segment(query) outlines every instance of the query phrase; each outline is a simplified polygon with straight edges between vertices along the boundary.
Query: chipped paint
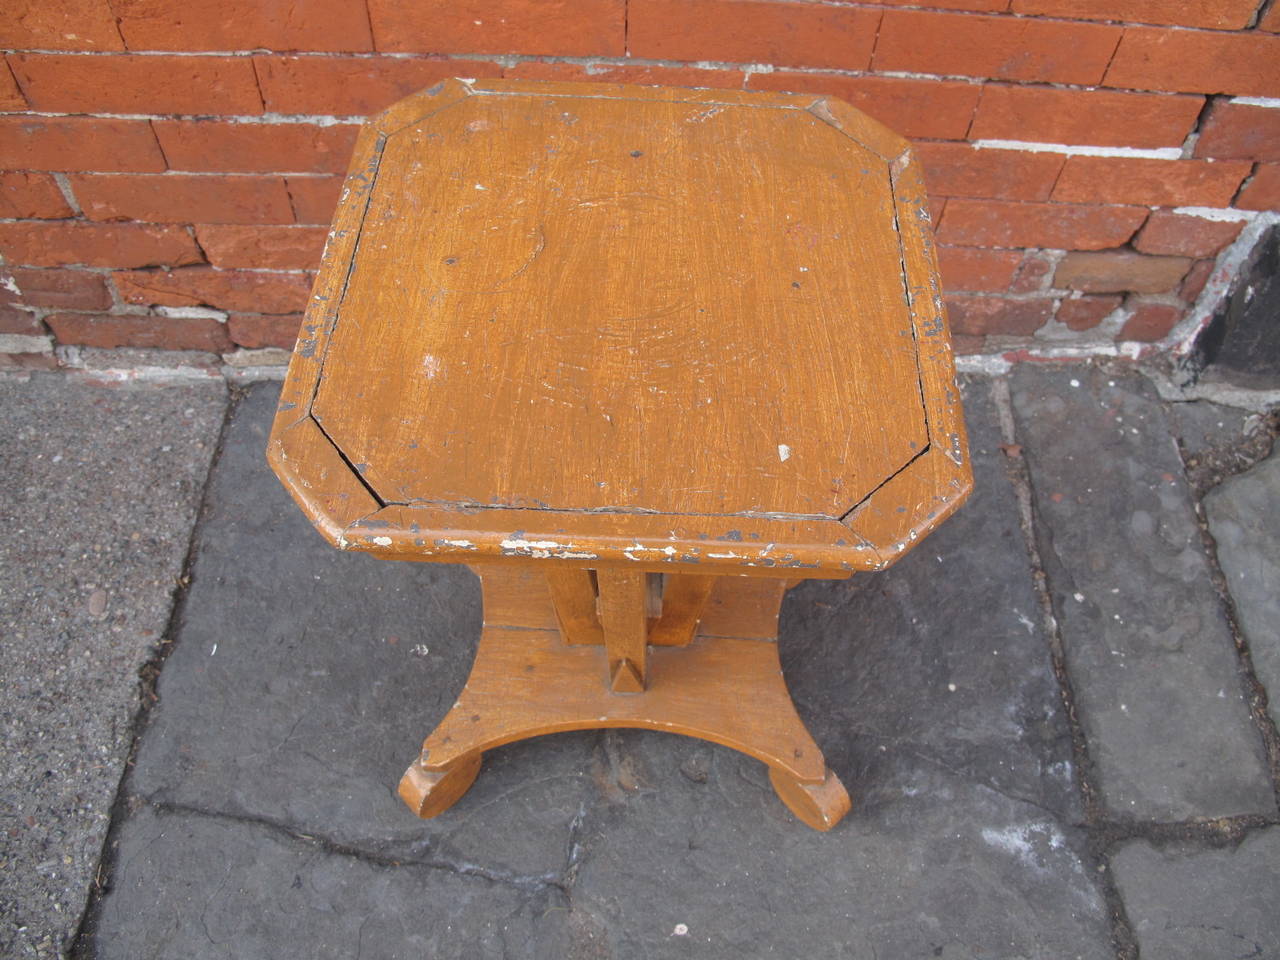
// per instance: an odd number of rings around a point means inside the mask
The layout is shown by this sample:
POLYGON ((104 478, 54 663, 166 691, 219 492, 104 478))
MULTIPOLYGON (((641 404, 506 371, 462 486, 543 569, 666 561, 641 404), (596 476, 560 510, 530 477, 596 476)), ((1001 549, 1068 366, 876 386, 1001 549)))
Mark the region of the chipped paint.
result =
POLYGON ((391 537, 383 536, 376 536, 371 539, 373 543, 380 546, 390 546, 393 541, 391 537))
POLYGON ((791 458, 791 447, 786 444, 778 444, 778 454, 780 462, 785 462, 791 458))

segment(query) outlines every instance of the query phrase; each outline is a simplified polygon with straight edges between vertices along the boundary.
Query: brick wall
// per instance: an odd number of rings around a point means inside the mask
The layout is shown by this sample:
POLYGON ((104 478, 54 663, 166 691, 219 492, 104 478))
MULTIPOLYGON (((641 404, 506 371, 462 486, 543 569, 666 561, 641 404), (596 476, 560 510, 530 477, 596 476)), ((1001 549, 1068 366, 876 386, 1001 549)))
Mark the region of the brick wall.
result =
POLYGON ((1164 345, 1247 222, 1280 207, 1280 7, 1280 0, 888 0, 877 3, 734 0, 7 0, 0 15, 0 243, 0 356, 7 365, 54 365, 53 345, 201 350, 229 356, 292 344, 358 122, 396 99, 448 76, 574 79, 810 92, 842 97, 915 141, 926 170, 954 332, 961 352, 992 352, 1065 345, 1083 352, 1115 341, 1164 345))

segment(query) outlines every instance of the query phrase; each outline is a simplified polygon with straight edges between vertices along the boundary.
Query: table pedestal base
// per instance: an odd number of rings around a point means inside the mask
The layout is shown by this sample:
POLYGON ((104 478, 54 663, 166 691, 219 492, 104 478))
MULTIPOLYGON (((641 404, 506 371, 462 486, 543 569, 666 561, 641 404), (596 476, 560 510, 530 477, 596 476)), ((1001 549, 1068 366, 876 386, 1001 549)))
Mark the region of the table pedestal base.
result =
POLYGON ((775 644, 777 613, 786 584, 749 578, 718 578, 711 586, 698 628, 685 645, 651 645, 647 651, 641 692, 617 693, 608 644, 569 643, 557 625, 555 602, 542 572, 517 566, 479 569, 484 587, 486 622, 469 679, 454 706, 425 741, 420 757, 409 767, 399 786, 400 797, 420 817, 434 817, 456 802, 475 780, 484 750, 542 734, 619 726, 691 735, 737 749, 767 764, 776 794, 801 821, 818 830, 829 830, 850 810, 850 799, 797 715, 785 685, 775 644))

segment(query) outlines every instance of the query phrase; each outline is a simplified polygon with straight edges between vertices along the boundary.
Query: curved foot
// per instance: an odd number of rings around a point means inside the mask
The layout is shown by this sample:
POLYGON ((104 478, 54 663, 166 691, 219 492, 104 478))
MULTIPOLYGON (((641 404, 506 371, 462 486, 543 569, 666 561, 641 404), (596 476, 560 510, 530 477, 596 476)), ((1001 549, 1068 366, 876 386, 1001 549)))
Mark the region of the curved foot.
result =
POLYGON ((410 765, 399 784, 398 794, 413 813, 422 818, 432 818, 445 811, 461 798, 473 783, 480 769, 482 755, 478 752, 461 758, 443 771, 425 770, 417 760, 410 765))
POLYGON ((825 832, 835 826, 851 809, 851 802, 846 790, 832 771, 827 768, 824 782, 809 784, 798 782, 775 768, 769 767, 769 777, 777 795, 798 819, 814 829, 825 832))

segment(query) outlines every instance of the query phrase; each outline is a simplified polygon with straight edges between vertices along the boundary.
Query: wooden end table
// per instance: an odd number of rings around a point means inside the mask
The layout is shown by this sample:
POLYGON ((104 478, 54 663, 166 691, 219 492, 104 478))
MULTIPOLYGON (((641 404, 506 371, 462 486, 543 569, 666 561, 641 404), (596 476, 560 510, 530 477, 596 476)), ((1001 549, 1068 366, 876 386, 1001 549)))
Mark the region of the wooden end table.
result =
POLYGON ((844 103, 812 96, 580 84, 452 80, 398 103, 363 126, 269 441, 269 461, 302 509, 333 545, 392 559, 468 563, 482 579, 485 624, 469 682, 401 780, 400 795, 419 816, 432 817, 456 802, 476 777, 484 750, 535 735, 586 728, 637 727, 703 737, 763 760, 779 797, 807 825, 828 830, 849 810, 850 799, 796 714, 781 674, 775 635, 784 590, 804 578, 837 578, 890 565, 960 505, 972 482, 920 171, 905 141, 844 103))

